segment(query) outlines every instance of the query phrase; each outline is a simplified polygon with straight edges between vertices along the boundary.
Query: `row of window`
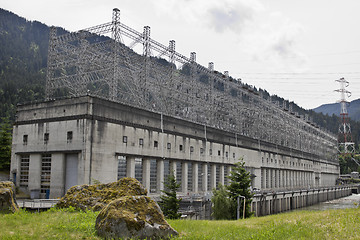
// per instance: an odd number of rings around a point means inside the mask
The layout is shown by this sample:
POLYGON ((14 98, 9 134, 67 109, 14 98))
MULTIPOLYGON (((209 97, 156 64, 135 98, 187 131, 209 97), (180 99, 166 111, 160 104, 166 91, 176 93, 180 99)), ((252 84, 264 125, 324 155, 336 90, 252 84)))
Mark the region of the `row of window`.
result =
MULTIPOLYGON (((68 131, 67 134, 67 141, 68 143, 72 141, 73 137, 73 133, 72 131, 68 131)), ((43 140, 44 140, 44 144, 47 144, 50 138, 50 134, 48 133, 44 133, 43 140)), ((29 144, 28 143, 29 138, 27 134, 23 135, 23 144, 25 145, 29 144)))
MULTIPOLYGON (((291 166, 299 166, 307 168, 311 168, 311 164, 307 164, 294 162, 283 161, 279 160, 279 164, 289 164, 291 166)), ((269 158, 266 158, 266 163, 270 163, 269 162, 277 164, 277 159, 274 159, 273 161, 272 157, 269 161, 269 158)), ((264 163, 264 157, 262 157, 262 163, 264 163)))
MULTIPOLYGON (((139 146, 143 146, 144 144, 144 140, 143 138, 139 138, 139 146)), ((128 138, 127 136, 123 136, 123 143, 128 143, 128 138)), ((154 144, 154 148, 158 148, 159 146, 158 140, 157 142, 155 139, 154 144)), ((179 151, 184 151, 183 145, 180 144, 179 147, 179 151)), ((167 149, 171 150, 171 143, 167 143, 167 149)), ((192 146, 190 146, 190 151, 191 153, 194 152, 194 147, 192 146)), ((200 148, 200 154, 204 154, 204 148, 200 148)), ((209 155, 213 155, 213 153, 212 149, 209 149, 209 155)), ((229 154, 226 150, 225 155, 228 159, 229 155, 229 154)), ((218 150, 218 156, 221 156, 221 152, 222 151, 218 150)), ((235 158, 235 152, 233 152, 233 158, 235 158)))

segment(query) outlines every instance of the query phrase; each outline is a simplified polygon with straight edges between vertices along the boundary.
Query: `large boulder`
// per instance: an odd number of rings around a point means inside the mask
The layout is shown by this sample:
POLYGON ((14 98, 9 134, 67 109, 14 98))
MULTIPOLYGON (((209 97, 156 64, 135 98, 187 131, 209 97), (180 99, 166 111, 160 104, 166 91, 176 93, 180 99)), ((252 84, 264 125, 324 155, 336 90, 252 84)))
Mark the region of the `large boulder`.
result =
POLYGON ((106 239, 128 239, 132 238, 137 239, 165 239, 179 234, 167 223, 161 210, 157 203, 149 197, 145 196, 125 196, 111 202, 101 211, 97 217, 95 227, 99 236, 103 237, 106 239))
POLYGON ((106 184, 84 185, 79 185, 71 187, 67 192, 64 197, 60 199, 56 206, 62 208, 67 208, 71 206, 77 209, 86 210, 92 210, 97 211, 103 208, 109 203, 114 200, 124 196, 132 196, 147 195, 147 190, 142 186, 140 182, 133 178, 123 178, 118 181, 106 184))
POLYGON ((3 181, 5 182, 0 182, 0 212, 5 213, 15 212, 19 210, 19 209, 18 205, 16 201, 15 190, 15 186, 13 182, 9 181, 3 181))

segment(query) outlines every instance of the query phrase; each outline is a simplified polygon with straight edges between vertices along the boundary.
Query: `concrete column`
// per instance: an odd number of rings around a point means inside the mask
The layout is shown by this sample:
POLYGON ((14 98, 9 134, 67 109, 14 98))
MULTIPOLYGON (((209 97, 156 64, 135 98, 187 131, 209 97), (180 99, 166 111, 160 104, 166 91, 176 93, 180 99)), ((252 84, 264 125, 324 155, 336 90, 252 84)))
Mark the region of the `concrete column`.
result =
POLYGON ((161 190, 164 190, 164 160, 162 159, 157 159, 157 191, 159 194, 161 190))
POLYGON ((52 199, 56 198, 61 197, 64 195, 65 191, 65 173, 64 175, 65 169, 65 154, 63 153, 54 153, 52 155, 51 164, 51 168, 50 189, 50 198, 52 199))
POLYGON ((181 181, 182 179, 181 187, 182 191, 184 194, 188 192, 188 164, 187 162, 183 162, 182 165, 182 177, 181 181))
POLYGON ((170 162, 170 175, 173 174, 174 174, 175 179, 176 179, 177 173, 177 161, 173 161, 175 160, 171 161, 170 162))
POLYGON ((143 158, 142 161, 142 181, 143 185, 148 191, 149 194, 150 192, 150 159, 148 158, 143 158))
POLYGON ((127 163, 126 169, 127 167, 126 172, 126 176, 129 177, 135 178, 135 157, 133 156, 127 156, 126 159, 126 165, 127 163))
POLYGON ((211 191, 212 191, 213 188, 216 188, 216 164, 212 164, 211 167, 210 182, 210 188, 212 188, 208 190, 211 191))
POLYGON ((224 185, 225 180, 224 171, 224 165, 220 165, 219 179, 219 183, 223 185, 224 185))
POLYGON ((207 185, 208 180, 207 182, 208 178, 207 179, 208 171, 208 164, 204 164, 206 163, 202 164, 202 174, 203 172, 202 181, 202 190, 205 192, 209 191, 208 190, 207 186, 208 184, 207 185))
MULTIPOLYGON (((228 166, 227 169, 228 167, 228 175, 229 177, 232 170, 232 166, 228 166)), ((227 184, 229 184, 231 180, 229 178, 227 182, 229 183, 227 184)))
POLYGON ((198 166, 199 166, 197 162, 193 162, 192 165, 192 176, 193 192, 197 193, 198 191, 198 166))
POLYGON ((29 191, 34 190, 40 190, 41 184, 41 154, 30 154, 29 169, 29 176, 28 187, 29 191))

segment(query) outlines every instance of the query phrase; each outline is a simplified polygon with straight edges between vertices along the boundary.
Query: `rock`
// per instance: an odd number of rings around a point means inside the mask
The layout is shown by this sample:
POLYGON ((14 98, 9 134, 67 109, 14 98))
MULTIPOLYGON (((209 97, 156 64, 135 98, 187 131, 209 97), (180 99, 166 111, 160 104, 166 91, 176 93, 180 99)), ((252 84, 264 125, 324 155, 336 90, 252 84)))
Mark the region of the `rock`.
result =
POLYGON ((13 182, 9 181, 3 181, 5 182, 0 182, 0 212, 7 213, 13 212, 13 213, 19 210, 19 208, 16 201, 15 190, 15 186, 13 182))
POLYGON ((162 239, 169 238, 172 236, 177 236, 178 234, 166 221, 164 216, 160 208, 156 202, 149 197, 145 196, 125 196, 111 202, 104 208, 102 210, 97 217, 95 227, 99 236, 103 237, 106 239, 128 239, 132 238, 137 239, 162 239))
POLYGON ((140 182, 133 178, 123 178, 116 182, 105 184, 83 185, 74 186, 69 189, 63 198, 60 199, 56 206, 60 208, 66 208, 71 206, 77 209, 99 211, 103 208, 110 202, 121 197, 126 196, 132 196, 147 195, 147 191, 140 183, 140 182))

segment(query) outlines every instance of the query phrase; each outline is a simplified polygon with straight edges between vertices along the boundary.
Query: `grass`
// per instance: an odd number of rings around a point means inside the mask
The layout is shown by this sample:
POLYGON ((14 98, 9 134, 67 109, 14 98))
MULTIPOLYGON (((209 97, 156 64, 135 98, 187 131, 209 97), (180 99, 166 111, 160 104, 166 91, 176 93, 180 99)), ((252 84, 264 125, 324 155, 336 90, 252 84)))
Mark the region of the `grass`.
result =
MULTIPOLYGON (((176 220, 168 220, 171 226, 177 230, 181 235, 176 239, 265 239, 360 239, 360 209, 353 209, 332 210, 320 211, 297 211, 269 216, 236 221, 176 220)), ((51 210, 46 212, 32 213, 22 210, 18 213, 14 214, 0 215, 0 239, 101 239, 96 234, 94 226, 97 213, 90 212, 79 212, 72 209, 65 210, 51 210)))

